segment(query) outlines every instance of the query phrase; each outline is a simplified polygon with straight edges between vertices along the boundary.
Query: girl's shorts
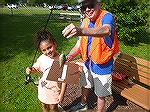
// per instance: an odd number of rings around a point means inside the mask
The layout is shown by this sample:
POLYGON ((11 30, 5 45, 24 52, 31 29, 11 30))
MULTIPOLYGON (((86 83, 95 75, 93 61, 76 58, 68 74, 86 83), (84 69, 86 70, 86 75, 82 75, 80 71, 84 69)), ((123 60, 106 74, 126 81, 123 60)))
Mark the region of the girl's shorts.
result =
POLYGON ((86 88, 90 88, 94 87, 94 91, 96 95, 101 97, 108 96, 112 94, 111 86, 112 82, 112 75, 110 74, 102 75, 93 73, 92 71, 87 69, 86 66, 83 66, 83 72, 80 76, 80 85, 86 88))

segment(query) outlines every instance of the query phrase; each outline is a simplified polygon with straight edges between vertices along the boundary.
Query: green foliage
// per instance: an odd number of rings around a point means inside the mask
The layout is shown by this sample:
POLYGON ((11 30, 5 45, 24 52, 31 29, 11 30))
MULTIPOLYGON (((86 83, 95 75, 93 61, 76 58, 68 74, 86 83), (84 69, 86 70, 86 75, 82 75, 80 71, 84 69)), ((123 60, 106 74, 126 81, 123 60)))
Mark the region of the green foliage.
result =
POLYGON ((0 0, 0 4, 3 3, 5 3, 5 0, 0 0))
POLYGON ((114 0, 110 0, 109 2, 105 3, 102 4, 102 7, 107 10, 111 12, 115 15, 116 19, 116 25, 118 38, 124 42, 124 43, 129 44, 137 43, 141 42, 141 36, 145 37, 146 35, 146 38, 148 34, 146 29, 148 28, 147 20, 148 18, 148 0, 139 1, 137 0, 114 0))
POLYGON ((77 4, 77 0, 67 0, 67 3, 70 4, 77 4))
POLYGON ((19 0, 5 0, 6 3, 15 3, 19 2, 19 0))

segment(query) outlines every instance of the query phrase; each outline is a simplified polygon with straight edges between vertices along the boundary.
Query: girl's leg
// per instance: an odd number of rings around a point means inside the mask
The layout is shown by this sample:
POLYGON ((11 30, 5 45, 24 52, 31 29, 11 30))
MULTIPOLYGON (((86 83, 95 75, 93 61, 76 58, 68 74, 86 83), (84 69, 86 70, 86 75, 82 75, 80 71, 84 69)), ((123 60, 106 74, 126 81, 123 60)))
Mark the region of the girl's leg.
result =
POLYGON ((42 106, 43 112, 49 112, 50 108, 49 104, 46 104, 42 103, 42 106))
POLYGON ((50 107, 51 112, 59 112, 58 108, 58 104, 51 104, 50 107))

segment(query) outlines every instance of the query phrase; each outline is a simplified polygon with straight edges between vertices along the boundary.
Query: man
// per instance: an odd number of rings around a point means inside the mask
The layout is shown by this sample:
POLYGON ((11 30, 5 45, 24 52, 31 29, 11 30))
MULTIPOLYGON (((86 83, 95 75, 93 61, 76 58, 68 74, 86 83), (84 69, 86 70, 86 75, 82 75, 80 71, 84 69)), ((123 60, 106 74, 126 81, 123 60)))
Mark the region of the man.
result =
POLYGON ((61 33, 65 36, 63 37, 69 38, 75 36, 79 36, 79 38, 76 44, 72 49, 68 55, 67 58, 69 60, 73 59, 76 55, 81 54, 84 64, 83 68, 84 74, 85 75, 81 75, 82 96, 82 98, 79 108, 85 107, 87 102, 87 100, 86 96, 88 92, 88 88, 94 88, 94 91, 97 96, 97 112, 101 112, 104 110, 105 104, 105 97, 111 95, 112 93, 111 89, 112 77, 111 75, 113 67, 113 57, 119 50, 118 42, 117 40, 115 26, 115 21, 113 15, 109 12, 101 9, 98 0, 78 0, 78 2, 80 6, 80 10, 81 12, 85 17, 82 22, 80 27, 78 27, 73 24, 68 25, 61 33))

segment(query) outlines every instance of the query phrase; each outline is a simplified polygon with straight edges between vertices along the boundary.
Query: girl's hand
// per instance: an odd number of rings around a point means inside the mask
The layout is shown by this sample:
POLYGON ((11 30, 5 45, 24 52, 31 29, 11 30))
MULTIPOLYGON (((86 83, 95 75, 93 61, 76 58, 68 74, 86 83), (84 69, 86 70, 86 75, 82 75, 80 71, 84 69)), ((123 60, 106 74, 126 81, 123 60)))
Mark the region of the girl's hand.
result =
POLYGON ((59 103, 62 103, 63 99, 63 95, 60 94, 58 97, 59 101, 59 103))
POLYGON ((74 57, 71 55, 67 55, 66 58, 68 62, 72 60, 74 57))
POLYGON ((26 70, 26 74, 31 74, 32 70, 32 68, 31 67, 27 67, 26 70))

